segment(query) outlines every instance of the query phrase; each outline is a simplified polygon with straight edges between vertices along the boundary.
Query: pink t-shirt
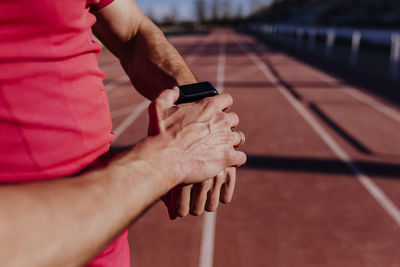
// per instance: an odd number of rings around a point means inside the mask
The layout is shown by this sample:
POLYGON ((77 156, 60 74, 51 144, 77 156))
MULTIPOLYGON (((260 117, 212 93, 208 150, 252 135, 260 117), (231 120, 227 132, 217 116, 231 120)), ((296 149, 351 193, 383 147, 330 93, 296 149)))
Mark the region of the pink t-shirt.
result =
MULTIPOLYGON (((0 5, 0 183, 15 183, 56 178, 75 174, 89 165, 98 157, 109 150, 110 143, 113 139, 111 119, 107 97, 103 84, 104 74, 98 67, 97 58, 101 48, 99 44, 92 40, 91 26, 95 23, 95 16, 89 12, 90 8, 100 9, 114 0, 1 0, 0 5)), ((90 266, 129 266, 129 251, 125 232, 107 251, 94 261, 90 266)))

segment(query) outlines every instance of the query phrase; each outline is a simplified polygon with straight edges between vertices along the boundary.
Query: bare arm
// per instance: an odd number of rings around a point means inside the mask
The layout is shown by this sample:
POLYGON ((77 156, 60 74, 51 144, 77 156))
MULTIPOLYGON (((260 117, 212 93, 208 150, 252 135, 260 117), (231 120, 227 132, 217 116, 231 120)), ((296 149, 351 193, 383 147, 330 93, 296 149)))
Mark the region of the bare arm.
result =
MULTIPOLYGON (((171 45, 157 26, 152 23, 140 10, 133 0, 116 0, 110 5, 95 13, 98 21, 93 29, 97 37, 117 56, 136 89, 143 95, 150 99, 153 99, 163 90, 174 86, 198 82, 194 75, 175 48, 171 45)), ((183 217, 189 214, 200 215, 205 211, 215 211, 219 201, 226 203, 231 202, 233 191, 235 186, 236 172, 233 167, 221 172, 213 179, 207 181, 202 184, 179 186, 163 198, 168 208, 169 214, 172 220, 178 216, 183 217)))
POLYGON ((140 10, 134 1, 128 0, 116 0, 108 6, 97 12, 96 15, 98 20, 96 24, 93 28, 94 32, 103 43, 120 59, 121 63, 136 89, 142 94, 150 99, 154 99, 162 90, 176 86, 196 82, 194 75, 175 48, 171 45, 159 28, 150 21, 140 10))
POLYGON ((231 105, 231 98, 224 94, 210 101, 176 107, 172 104, 178 99, 178 91, 166 90, 152 104, 150 109, 152 122, 161 130, 156 136, 146 138, 130 151, 113 160, 109 165, 76 177, 68 177, 54 181, 48 181, 17 185, 0 185, 0 266, 81 266, 99 253, 149 205, 177 184, 201 182, 203 177, 211 177, 227 166, 244 164, 245 154, 233 150, 233 145, 238 142, 238 136, 230 132, 229 127, 237 121, 235 114, 226 114, 222 110, 231 105), (207 121, 213 124, 210 132, 207 121))
POLYGON ((173 180, 169 179, 166 172, 161 176, 153 170, 149 163, 143 160, 134 160, 128 164, 112 164, 107 167, 76 177, 57 180, 18 185, 0 186, 0 265, 5 266, 80 266, 102 251, 110 241, 118 235, 125 227, 160 195, 166 192, 173 180))

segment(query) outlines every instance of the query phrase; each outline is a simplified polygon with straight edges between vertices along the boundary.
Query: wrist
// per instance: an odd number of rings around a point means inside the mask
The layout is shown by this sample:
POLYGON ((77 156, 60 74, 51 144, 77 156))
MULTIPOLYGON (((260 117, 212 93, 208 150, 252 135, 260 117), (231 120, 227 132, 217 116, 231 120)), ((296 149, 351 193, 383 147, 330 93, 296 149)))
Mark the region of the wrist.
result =
POLYGON ((114 175, 133 182, 138 181, 140 177, 145 191, 151 193, 156 199, 166 193, 172 188, 181 183, 184 178, 180 169, 180 162, 176 159, 180 158, 178 150, 171 144, 171 140, 165 140, 168 138, 162 135, 158 135, 153 137, 148 137, 143 140, 134 146, 133 149, 122 156, 112 163, 110 167, 114 175))
POLYGON ((178 77, 176 80, 177 87, 178 86, 185 85, 195 83, 199 82, 198 81, 190 71, 185 75, 182 75, 182 77, 178 77))
POLYGON ((154 176, 158 178, 162 183, 165 189, 165 193, 174 187, 182 183, 184 179, 185 175, 183 171, 182 164, 183 153, 180 145, 169 136, 164 133, 161 133, 155 136, 149 137, 142 141, 137 147, 138 151, 142 149, 143 153, 139 152, 138 154, 145 165, 150 169, 154 176))

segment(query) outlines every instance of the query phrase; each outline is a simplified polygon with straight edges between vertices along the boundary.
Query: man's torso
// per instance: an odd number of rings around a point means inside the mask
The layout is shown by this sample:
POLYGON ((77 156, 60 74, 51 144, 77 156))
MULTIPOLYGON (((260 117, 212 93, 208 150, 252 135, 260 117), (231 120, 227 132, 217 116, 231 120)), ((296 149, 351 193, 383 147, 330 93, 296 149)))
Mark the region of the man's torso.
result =
POLYGON ((52 178, 69 175, 79 171, 108 149, 109 144, 112 139, 110 118, 107 97, 102 82, 105 74, 97 67, 97 57, 101 47, 92 39, 91 28, 96 19, 88 10, 89 3, 85 0, 60 1, 46 0, 35 1, 29 0, 8 0, 0 2, 0 148, 0 182, 16 182, 52 178))
MULTIPOLYGON (((47 179, 54 179, 75 174, 89 165, 102 154, 109 150, 109 145, 113 138, 109 107, 103 84, 104 73, 98 68, 97 57, 101 48, 92 38, 91 26, 95 23, 95 18, 89 11, 89 7, 102 8, 113 0, 71 0, 65 1, 43 0, 0 0, 0 183, 14 183, 47 179)), ((124 267, 129 266, 129 250, 126 231, 98 257, 88 266, 115 266, 124 267)))

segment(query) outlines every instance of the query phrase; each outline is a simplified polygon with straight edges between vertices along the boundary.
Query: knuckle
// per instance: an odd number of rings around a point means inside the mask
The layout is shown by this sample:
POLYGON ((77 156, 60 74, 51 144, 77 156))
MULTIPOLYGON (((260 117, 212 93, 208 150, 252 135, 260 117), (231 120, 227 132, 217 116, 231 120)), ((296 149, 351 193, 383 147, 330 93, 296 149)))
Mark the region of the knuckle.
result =
POLYGON ((211 179, 204 181, 201 185, 201 190, 203 193, 207 193, 212 187, 213 182, 212 179, 211 179))
POLYGON ((174 98, 178 98, 180 93, 179 94, 179 90, 168 89, 167 91, 170 97, 174 98))
POLYGON ((224 170, 219 172, 216 177, 217 180, 225 180, 226 174, 226 169, 224 170))
POLYGON ((223 115, 221 121, 221 126, 224 128, 228 128, 229 130, 231 126, 231 122, 229 116, 225 115, 223 115))
POLYGON ((206 211, 211 212, 215 212, 218 208, 218 203, 214 203, 210 204, 206 206, 206 211))
POLYGON ((231 145, 232 144, 235 142, 235 138, 234 134, 230 132, 226 132, 224 135, 224 139, 226 143, 231 145))
POLYGON ((228 121, 226 122, 230 122, 232 119, 232 117, 230 113, 222 112, 221 111, 222 115, 223 116, 221 116, 223 120, 228 121))
POLYGON ((162 91, 158 98, 170 98, 177 97, 177 91, 175 91, 170 89, 166 89, 162 91))
POLYGON ((226 99, 227 97, 227 101, 232 104, 233 102, 233 96, 232 98, 231 94, 227 93, 225 93, 223 94, 226 99))
POLYGON ((190 213, 191 215, 196 216, 201 216, 204 212, 204 210, 200 209, 194 209, 196 210, 192 210, 190 213))
POLYGON ((224 197, 220 199, 220 202, 223 204, 227 204, 231 203, 231 199, 224 197))
POLYGON ((178 207, 176 212, 179 217, 186 217, 189 213, 189 209, 186 207, 180 206, 178 207))
POLYGON ((232 121, 235 126, 238 125, 240 120, 238 114, 233 112, 231 114, 230 112, 232 119, 232 121))
POLYGON ((240 152, 240 163, 241 165, 245 164, 247 160, 247 156, 244 152, 240 152))
POLYGON ((236 146, 240 144, 242 145, 242 136, 239 132, 235 132, 233 133, 235 136, 235 143, 234 145, 236 146))
POLYGON ((239 121, 239 116, 235 113, 231 112, 229 113, 225 113, 224 111, 223 115, 224 114, 223 118, 224 122, 223 126, 226 127, 230 128, 235 127, 238 125, 239 121))
POLYGON ((188 212, 186 212, 178 210, 177 213, 178 217, 186 217, 188 214, 188 212))
POLYGON ((229 133, 230 139, 231 137, 230 141, 235 142, 237 139, 238 134, 235 132, 230 131, 229 133))

